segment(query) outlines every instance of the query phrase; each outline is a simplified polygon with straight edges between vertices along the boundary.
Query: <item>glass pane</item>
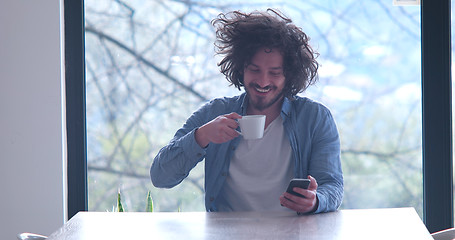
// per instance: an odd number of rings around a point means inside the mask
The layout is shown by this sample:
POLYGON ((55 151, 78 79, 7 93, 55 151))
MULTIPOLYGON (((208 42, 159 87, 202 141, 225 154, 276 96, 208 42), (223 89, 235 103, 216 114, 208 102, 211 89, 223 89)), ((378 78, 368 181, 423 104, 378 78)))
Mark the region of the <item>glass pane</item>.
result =
POLYGON ((117 193, 120 189, 126 211, 144 211, 147 192, 151 191, 156 211, 204 211, 203 193, 204 169, 200 163, 181 184, 172 189, 157 189, 152 186, 149 177, 149 168, 158 150, 166 144, 194 110, 211 98, 240 94, 238 90, 229 86, 216 65, 219 60, 214 54, 213 42, 215 34, 210 21, 220 13, 238 9, 246 11, 271 7, 279 9, 288 16, 311 37, 311 44, 320 54, 319 83, 301 94, 326 104, 331 110, 337 123, 342 140, 342 160, 345 182, 345 195, 342 208, 365 208, 413 206, 421 215, 422 209, 420 50, 420 6, 393 6, 391 1, 321 1, 317 0, 293 1, 214 1, 152 1, 86 0, 87 131, 88 141, 89 211, 111 211, 116 204, 117 193))

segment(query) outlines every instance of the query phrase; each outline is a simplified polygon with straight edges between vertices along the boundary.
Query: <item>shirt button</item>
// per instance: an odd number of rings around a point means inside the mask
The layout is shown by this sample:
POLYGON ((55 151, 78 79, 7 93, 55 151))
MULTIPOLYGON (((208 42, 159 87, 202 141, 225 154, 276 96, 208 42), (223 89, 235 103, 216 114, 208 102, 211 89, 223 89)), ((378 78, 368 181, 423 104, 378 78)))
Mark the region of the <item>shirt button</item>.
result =
POLYGON ((214 197, 210 197, 209 201, 210 200, 212 203, 214 201, 214 197))
POLYGON ((227 174, 228 173, 224 172, 221 174, 223 177, 227 176, 227 174))
POLYGON ((198 152, 197 157, 201 157, 202 155, 203 154, 199 153, 198 152))

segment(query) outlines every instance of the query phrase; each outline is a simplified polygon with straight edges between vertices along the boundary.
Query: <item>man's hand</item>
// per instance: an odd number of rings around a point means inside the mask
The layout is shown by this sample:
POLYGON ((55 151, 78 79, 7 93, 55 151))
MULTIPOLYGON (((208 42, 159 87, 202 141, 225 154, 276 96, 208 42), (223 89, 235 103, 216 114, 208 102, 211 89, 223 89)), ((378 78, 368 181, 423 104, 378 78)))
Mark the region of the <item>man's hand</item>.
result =
POLYGON ((295 211, 299 213, 306 213, 313 212, 317 209, 318 205, 317 193, 316 191, 318 186, 316 179, 309 175, 307 179, 310 179, 310 183, 308 189, 304 189, 296 187, 292 190, 303 195, 306 198, 299 197, 286 192, 283 193, 280 197, 280 202, 282 206, 286 207, 295 211))
POLYGON ((239 133, 235 130, 238 126, 238 122, 235 120, 243 117, 234 112, 229 114, 219 116, 197 129, 195 133, 196 142, 203 148, 207 146, 210 142, 217 143, 217 144, 226 142, 231 140, 239 136, 239 133))

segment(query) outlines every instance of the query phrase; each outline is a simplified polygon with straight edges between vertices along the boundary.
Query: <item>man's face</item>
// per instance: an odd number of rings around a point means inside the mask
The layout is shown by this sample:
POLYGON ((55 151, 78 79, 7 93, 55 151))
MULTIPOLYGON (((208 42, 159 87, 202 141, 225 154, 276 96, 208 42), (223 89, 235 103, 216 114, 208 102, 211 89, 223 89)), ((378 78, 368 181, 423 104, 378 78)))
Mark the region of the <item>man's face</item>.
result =
POLYGON ((281 101, 283 98, 283 89, 285 85, 285 79, 283 71, 283 58, 280 52, 276 49, 261 48, 252 58, 251 63, 244 68, 244 87, 249 96, 249 106, 250 110, 256 110, 260 111, 269 110, 280 110, 281 106, 281 101))

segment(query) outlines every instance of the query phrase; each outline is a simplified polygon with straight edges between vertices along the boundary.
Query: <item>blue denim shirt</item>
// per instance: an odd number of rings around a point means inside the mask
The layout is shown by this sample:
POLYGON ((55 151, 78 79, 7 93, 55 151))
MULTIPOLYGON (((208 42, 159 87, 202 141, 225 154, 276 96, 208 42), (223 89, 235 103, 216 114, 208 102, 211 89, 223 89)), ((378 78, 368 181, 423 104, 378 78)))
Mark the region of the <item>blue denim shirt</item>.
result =
MULTIPOLYGON (((285 131, 289 139, 292 150, 292 157, 295 163, 295 178, 305 178, 310 174, 316 179, 318 184, 317 195, 319 203, 316 213, 334 211, 340 206, 343 196, 343 180, 340 156, 340 141, 337 127, 329 110, 321 104, 304 97, 296 97, 292 100, 285 98, 282 107, 281 114, 285 131)), ((217 197, 221 190, 228 174, 230 160, 241 139, 236 138, 228 142, 220 144, 211 143, 205 148, 201 148, 197 143, 194 135, 196 129, 220 115, 236 112, 241 115, 245 115, 248 102, 248 96, 244 93, 230 98, 221 98, 215 99, 204 105, 190 116, 182 128, 178 130, 170 143, 161 149, 153 161, 150 171, 151 178, 153 185, 157 187, 168 188, 174 187, 184 180, 195 166, 205 158, 205 205, 207 211, 217 211, 216 206, 217 197)))

